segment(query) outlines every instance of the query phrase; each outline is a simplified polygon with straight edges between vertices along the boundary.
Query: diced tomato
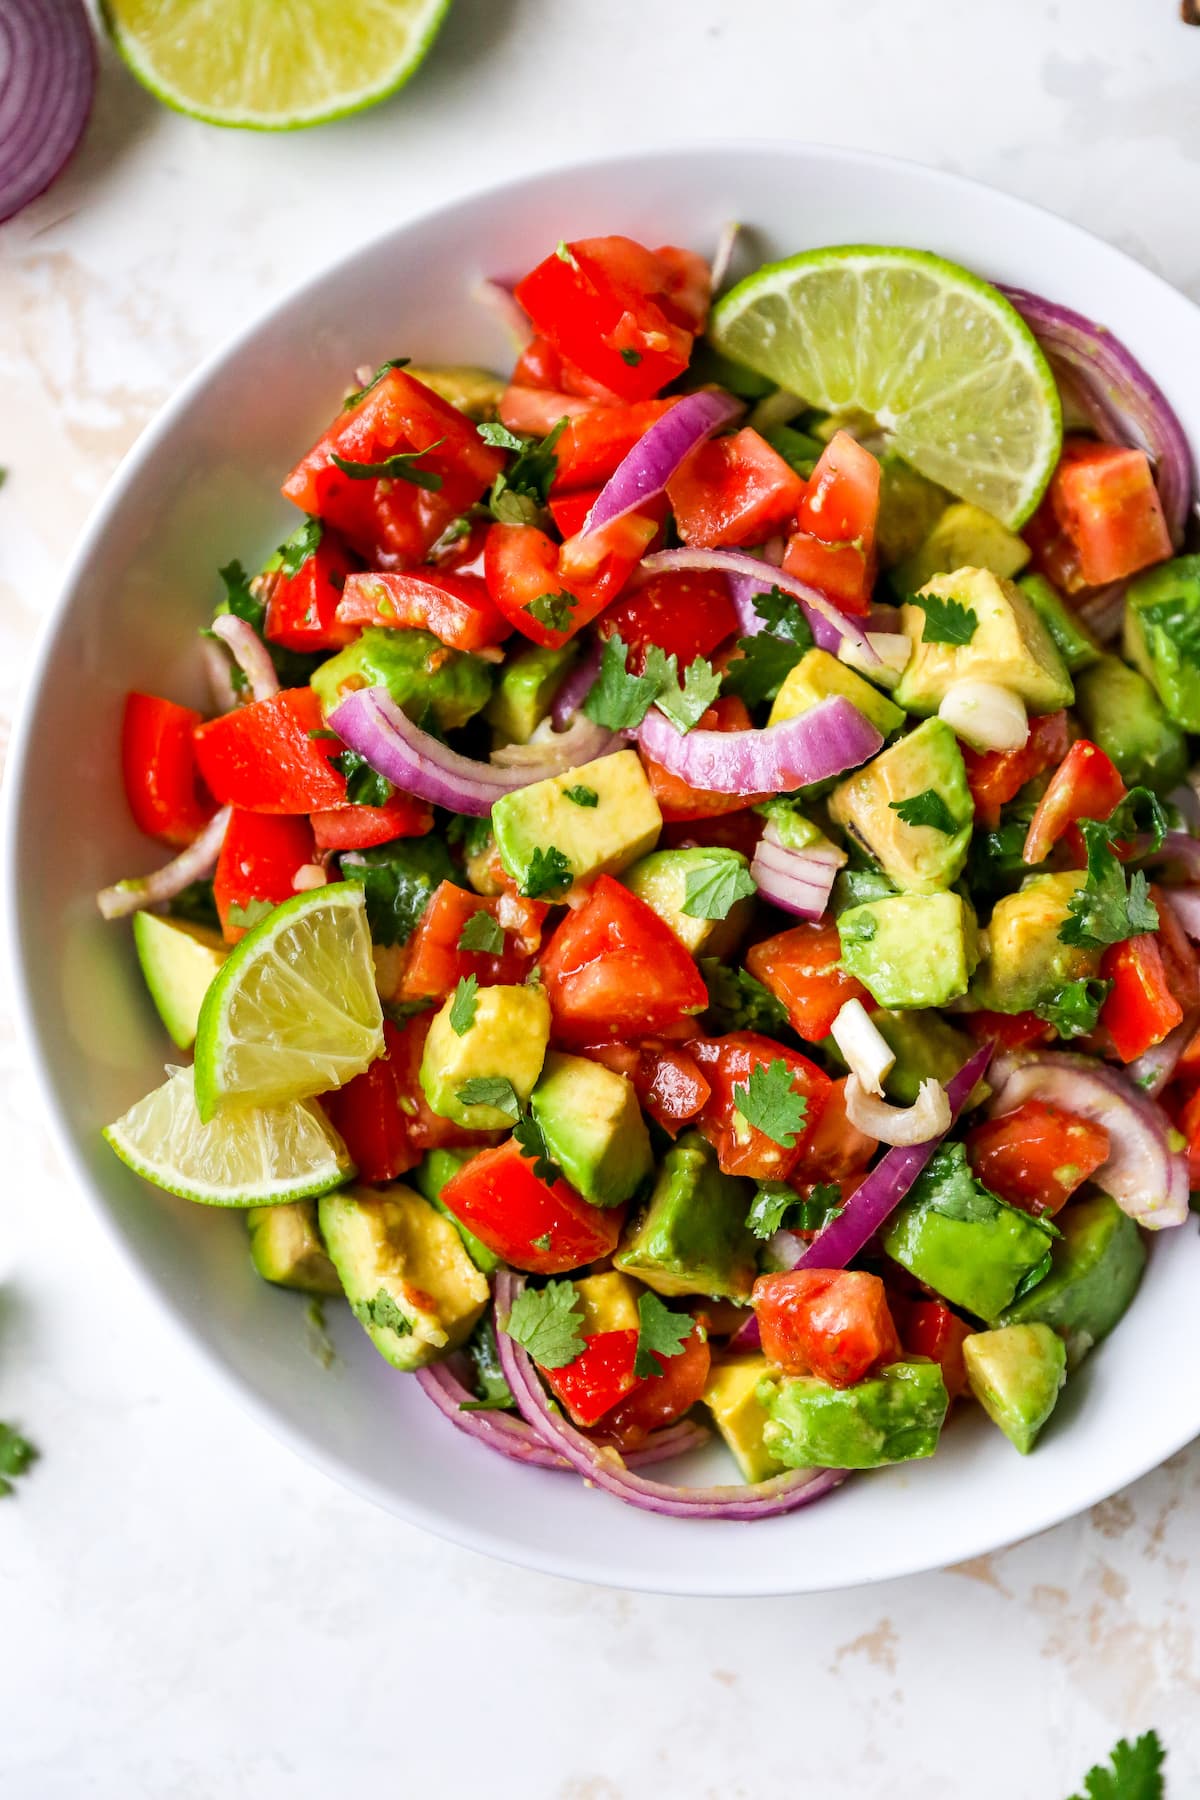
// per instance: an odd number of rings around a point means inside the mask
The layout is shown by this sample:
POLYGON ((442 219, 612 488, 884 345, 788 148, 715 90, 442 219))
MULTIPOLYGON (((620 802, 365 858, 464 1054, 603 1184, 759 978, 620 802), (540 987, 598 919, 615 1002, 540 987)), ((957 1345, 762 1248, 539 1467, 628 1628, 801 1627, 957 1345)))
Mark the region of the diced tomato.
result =
POLYGON ((510 635, 511 627, 493 603, 485 582, 479 576, 424 567, 405 573, 361 573, 349 575, 337 611, 337 619, 353 634, 356 628, 369 625, 419 628, 431 633, 449 647, 467 653, 494 648, 510 635))
POLYGON ((665 822, 659 848, 679 848, 712 846, 735 849, 752 861, 766 823, 764 817, 752 809, 690 820, 674 820, 665 822))
POLYGON ((960 745, 978 826, 991 830, 999 826, 1002 807, 1014 798, 1025 785, 1046 770, 1060 764, 1069 751, 1069 729, 1065 710, 1037 716, 1030 720, 1028 737, 1024 746, 1014 751, 977 751, 964 744, 960 745))
POLYGON ((614 415, 627 410, 619 406, 611 406, 597 400, 539 387, 512 384, 505 390, 498 407, 498 418, 511 431, 541 438, 547 437, 562 419, 574 420, 601 414, 614 415))
POLYGON ((606 482, 642 437, 676 402, 675 398, 640 402, 631 406, 599 407, 589 403, 589 410, 574 413, 555 450, 557 469, 552 491, 553 495, 599 486, 606 482))
POLYGON ((941 1301, 924 1299, 897 1301, 893 1296, 891 1304, 905 1352, 911 1356, 925 1357, 939 1364, 949 1398, 954 1401, 967 1390, 967 1376, 963 1345, 973 1328, 941 1301))
POLYGON ((651 908, 608 875, 599 876, 583 906, 569 913, 551 937, 542 959, 542 977, 550 1000, 555 1035, 562 1043, 577 1045, 613 1038, 629 1039, 657 1033, 700 1011, 707 1003, 707 991, 696 965, 674 933, 651 908))
POLYGON ((1179 1116, 1179 1128, 1188 1141, 1187 1147, 1189 1182, 1191 1190, 1200 1190, 1200 1088, 1196 1088, 1185 1102, 1179 1116))
POLYGON ((548 911, 547 905, 508 894, 484 898, 444 880, 433 893, 409 941, 400 992, 401 999, 444 998, 460 980, 473 975, 480 986, 521 983, 526 978, 540 943, 541 925, 548 911), (472 919, 481 914, 504 931, 504 949, 494 953, 459 948, 461 938, 472 919))
POLYGON ((588 1427, 594 1424, 638 1385, 640 1379, 634 1372, 639 1334, 638 1329, 616 1329, 585 1335, 585 1350, 572 1363, 556 1368, 540 1367, 544 1379, 577 1425, 588 1427))
POLYGON ((197 711, 146 693, 132 692, 127 695, 123 716, 121 748, 125 792, 133 818, 141 831, 175 847, 188 844, 198 835, 216 808, 202 790, 192 737, 203 716, 197 711))
POLYGON ((426 1041, 434 1016, 431 1010, 413 1017, 400 1026, 384 1019, 385 1045, 394 1068, 399 1106, 406 1119, 406 1127, 411 1145, 421 1153, 431 1149, 494 1146, 499 1134, 470 1130, 433 1112, 426 1101, 419 1077, 426 1041))
POLYGON ((518 284, 515 295, 533 322, 536 331, 579 368, 628 401, 648 398, 687 369, 693 340, 708 304, 695 259, 671 250, 665 258, 628 238, 614 236, 579 240, 559 247, 518 284))
POLYGON ((1175 1079, 1185 1084, 1200 1082, 1200 1027, 1190 1039, 1183 1052, 1176 1067, 1175 1079))
POLYGON ((861 1131, 848 1120, 845 1099, 846 1077, 832 1083, 819 1117, 806 1138, 802 1154, 791 1175, 793 1185, 835 1182, 852 1186, 867 1167, 879 1146, 877 1141, 861 1131))
POLYGON ((473 1158, 454 1175, 442 1191, 445 1204, 491 1250, 515 1268, 539 1274, 560 1274, 614 1252, 624 1217, 624 1208, 603 1210, 590 1204, 563 1180, 548 1184, 534 1176, 533 1162, 524 1158, 515 1139, 473 1158))
POLYGON ((861 1271, 811 1269, 759 1276, 753 1288, 752 1301, 767 1358, 791 1374, 814 1374, 837 1387, 853 1386, 876 1367, 899 1359, 900 1343, 881 1278, 861 1271))
POLYGON ((551 390, 560 389, 566 392, 563 377, 563 359, 553 345, 544 337, 534 333, 515 363, 511 379, 514 385, 551 390))
POLYGON ((472 570, 482 557, 491 521, 489 517, 451 522, 456 526, 466 523, 467 528, 445 536, 431 547, 428 560, 430 566, 444 572, 472 570))
POLYGON ((1107 1029, 1119 1058, 1130 1063, 1164 1038, 1183 1019, 1183 1008, 1169 985, 1156 935, 1146 933, 1107 947, 1101 961, 1101 975, 1114 983, 1100 1012, 1100 1024, 1107 1029))
POLYGON ((1156 936, 1169 991, 1179 1002, 1185 1013, 1200 1005, 1200 965, 1196 948, 1187 935, 1172 904, 1169 890, 1151 882, 1149 892, 1159 914, 1159 926, 1156 936))
POLYGON ((967 1156, 982 1183, 1009 1203, 1035 1215, 1056 1213, 1078 1187, 1109 1159, 1109 1135, 1101 1125, 1033 1099, 1010 1112, 975 1125, 966 1136, 967 1156))
POLYGON ((798 1035, 815 1044, 828 1036, 842 1005, 852 998, 872 1005, 867 989, 841 968, 841 944, 836 924, 829 922, 806 922, 753 946, 745 956, 748 972, 782 1002, 798 1035))
POLYGON ((334 651, 352 640, 355 628, 340 617, 339 607, 344 586, 358 564, 332 531, 313 520, 320 534, 315 546, 291 572, 285 564, 270 575, 263 635, 270 641, 299 652, 334 651))
POLYGON ((339 807, 315 812, 310 817, 318 850, 361 850, 400 838, 426 835, 432 828, 434 821, 432 809, 417 798, 395 791, 382 806, 347 803, 339 807))
POLYGON ((658 529, 657 522, 635 513, 626 515, 585 538, 575 537, 560 546, 534 526, 496 524, 489 535, 485 555, 487 588, 502 615, 526 637, 545 647, 558 648, 587 624, 620 592, 658 529))
POLYGON ((681 672, 698 657, 708 658, 714 649, 737 630, 738 622, 724 576, 680 570, 662 572, 631 588, 606 609, 597 629, 602 638, 617 634, 631 651, 629 666, 637 673, 643 669, 646 651, 653 645, 676 657, 681 672))
POLYGON ((693 1119, 702 1111, 710 1096, 711 1089, 694 1058, 683 1048, 656 1039, 642 1044, 631 1076, 641 1105, 673 1138, 684 1124, 693 1119))
POLYGON ((550 498, 549 508, 556 527, 564 540, 579 534, 594 503, 603 489, 597 486, 550 498))
POLYGON ((382 375, 354 404, 344 409, 287 478, 282 490, 286 498, 337 528, 349 543, 375 565, 396 568, 419 562, 445 529, 479 499, 504 466, 503 453, 486 445, 467 416, 401 369, 392 368, 382 375), (440 484, 434 492, 397 475, 361 478, 336 466, 333 457, 361 467, 418 451, 420 467, 435 476, 440 484))
POLYGON ((1028 1011, 1009 1015, 980 1009, 963 1015, 963 1022, 978 1042, 994 1041, 1003 1049, 1011 1050, 1048 1043, 1055 1034, 1053 1026, 1039 1017, 1036 1013, 1028 1011))
POLYGON ((1055 522, 1073 549, 1078 567, 1077 587, 1094 587, 1122 580, 1172 556, 1173 548, 1148 457, 1143 450, 1101 444, 1085 438, 1067 438, 1046 499, 1055 522))
MULTIPOLYGON (((1073 745, 1051 779, 1032 818, 1022 852, 1023 860, 1031 866, 1044 861, 1053 847, 1081 819, 1106 819, 1127 792, 1123 780, 1109 757, 1091 741, 1080 738, 1073 745)), ((1081 867, 1087 860, 1078 831, 1067 842, 1081 867)))
POLYGON ((256 902, 274 906, 293 896, 294 880, 297 871, 314 860, 314 840, 308 819, 299 816, 276 816, 233 809, 214 872, 214 896, 225 942, 236 943, 256 921, 261 908, 256 902))
POLYGON ((678 1420, 699 1400, 707 1384, 711 1360, 711 1352, 704 1330, 698 1325, 675 1356, 660 1358, 663 1374, 645 1378, 614 1408, 604 1415, 595 1435, 624 1452, 640 1448, 652 1433, 678 1420))
POLYGON ((634 1045, 614 1041, 578 1046, 579 1053, 591 1060, 597 1062, 632 1081, 637 1073, 640 1057, 638 1048, 634 1045))
MULTIPOLYGON (((694 788, 681 777, 671 773, 641 750, 641 757, 649 783, 665 823, 711 819, 724 814, 745 811, 770 796, 760 794, 738 795, 694 788)), ((697 730, 736 731, 751 729, 753 722, 744 702, 732 695, 720 697, 699 719, 697 730)))
POLYGON ((321 1103, 332 1124, 344 1139, 361 1180, 368 1182, 391 1181, 417 1165, 425 1152, 411 1142, 406 1115, 401 1106, 399 1073, 404 1054, 399 1032, 390 1021, 384 1021, 385 1046, 383 1054, 363 1072, 338 1089, 321 1096, 321 1103))
POLYGON ((308 813, 336 808, 346 802, 346 778, 330 761, 345 748, 335 737, 326 734, 320 703, 311 687, 286 689, 200 726, 194 733, 196 756, 202 776, 219 803, 264 813, 308 813))
POLYGON ((754 429, 746 427, 735 433, 703 442, 687 456, 668 483, 667 492, 681 539, 688 545, 709 547, 754 545, 786 527, 795 515, 806 490, 803 481, 754 429))
POLYGON ((876 566, 875 541, 882 473, 878 461, 846 432, 839 430, 827 445, 815 467, 798 510, 798 530, 790 537, 783 565, 785 571, 816 586, 847 611, 863 615, 869 610, 876 566))
POLYGON ((829 1077, 808 1059, 754 1032, 735 1032, 719 1037, 691 1039, 687 1048, 712 1088, 709 1100, 696 1122, 700 1131, 715 1149, 720 1167, 726 1173, 761 1180, 786 1181, 800 1162, 820 1120, 833 1085, 829 1077), (783 1061, 792 1077, 792 1091, 807 1101, 804 1121, 791 1146, 782 1145, 746 1119, 739 1105, 739 1092, 748 1086, 752 1070, 783 1061))

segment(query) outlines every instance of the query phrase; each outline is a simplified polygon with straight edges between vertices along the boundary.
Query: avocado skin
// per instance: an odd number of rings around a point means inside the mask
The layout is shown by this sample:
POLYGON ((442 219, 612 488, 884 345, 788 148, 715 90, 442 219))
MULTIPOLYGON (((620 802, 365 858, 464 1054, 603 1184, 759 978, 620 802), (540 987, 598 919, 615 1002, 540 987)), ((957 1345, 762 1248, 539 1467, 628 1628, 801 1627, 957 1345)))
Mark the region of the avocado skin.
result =
POLYGON ((1188 761, 1186 739, 1181 728, 1169 719, 1154 689, 1142 674, 1115 657, 1106 656, 1079 674, 1076 684, 1076 709, 1086 736, 1109 755, 1127 786, 1145 785, 1161 795, 1167 793, 1185 777, 1188 761))
POLYGON ((962 1348, 971 1392, 990 1417, 1023 1455, 1031 1452, 1042 1428, 1053 1412, 1066 1377, 1066 1351, 1061 1339, 1045 1323, 1007 1325, 966 1338, 962 1348))
POLYGON ((941 1370, 937 1363, 913 1360, 889 1364, 872 1377, 852 1387, 839 1389, 813 1376, 761 1381, 757 1394, 771 1416, 762 1436, 766 1450, 786 1467, 869 1469, 899 1462, 928 1458, 934 1453, 949 1404, 941 1370))
POLYGON ((441 730, 453 730, 463 725, 486 705, 492 690, 493 673, 490 664, 468 654, 448 649, 433 635, 422 630, 367 627, 355 641, 319 666, 309 683, 318 696, 325 716, 332 712, 351 689, 384 686, 395 704, 418 724, 429 710, 441 730))
POLYGON ((1059 1332, 1066 1342, 1068 1366, 1072 1368, 1114 1328, 1134 1300, 1146 1262, 1145 1243, 1137 1226, 1108 1194, 1098 1193, 1071 1203, 1055 1222, 1063 1235, 1052 1244, 1052 1267, 1046 1277, 1001 1315, 1001 1324, 1042 1322, 1059 1332))
POLYGON ((1047 1228, 1025 1213, 998 1200, 993 1217, 972 1220, 949 1217, 936 1209, 936 1194, 924 1196, 919 1192, 896 1209, 884 1230, 882 1240, 885 1253, 946 1300, 989 1322, 996 1321, 1010 1303, 1021 1281, 1043 1261, 1054 1240, 1047 1228))
POLYGON ((648 1205, 628 1228, 614 1261, 616 1266, 663 1295, 695 1293, 744 1300, 749 1296, 757 1270, 757 1243, 744 1225, 750 1197, 748 1183, 720 1172, 714 1152, 697 1131, 684 1134, 664 1157, 648 1205))

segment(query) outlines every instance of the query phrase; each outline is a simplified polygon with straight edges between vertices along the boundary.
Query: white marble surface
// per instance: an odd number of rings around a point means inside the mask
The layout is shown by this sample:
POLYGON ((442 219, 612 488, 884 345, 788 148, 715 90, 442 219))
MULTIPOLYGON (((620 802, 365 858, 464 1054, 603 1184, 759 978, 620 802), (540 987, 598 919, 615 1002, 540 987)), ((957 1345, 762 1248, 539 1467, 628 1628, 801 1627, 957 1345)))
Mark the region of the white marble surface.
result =
MULTIPOLYGON (((0 1797, 13 1800, 306 1800, 369 1777, 374 1791, 575 1800, 792 1794, 848 1800, 1061 1800, 1118 1733, 1157 1724, 1170 1746, 1173 1796, 1200 1792, 1200 1598, 1196 1589, 1200 1454, 1195 1449, 1082 1520, 974 1566, 848 1595, 746 1603, 664 1600, 582 1588, 492 1564, 422 1537, 338 1490, 259 1433, 177 1346, 53 1162, 10 1025, 0 1019, 0 1125, 8 1175, 0 1237, 0 1415, 23 1422, 45 1453, 19 1498, 0 1505, 0 1797)), ((1195 195, 1200 149, 1200 34, 1179 24, 1175 0, 677 0, 457 0, 439 47, 410 90, 372 116, 293 138, 218 133, 163 111, 106 58, 96 114, 82 155, 50 195, 0 231, 0 462, 12 471, 0 499, 0 718, 7 720, 31 642, 83 517, 124 450, 196 360, 252 311, 336 252, 400 216, 503 174, 611 147, 758 132, 874 146, 974 174, 1075 217, 1200 297, 1195 195)))

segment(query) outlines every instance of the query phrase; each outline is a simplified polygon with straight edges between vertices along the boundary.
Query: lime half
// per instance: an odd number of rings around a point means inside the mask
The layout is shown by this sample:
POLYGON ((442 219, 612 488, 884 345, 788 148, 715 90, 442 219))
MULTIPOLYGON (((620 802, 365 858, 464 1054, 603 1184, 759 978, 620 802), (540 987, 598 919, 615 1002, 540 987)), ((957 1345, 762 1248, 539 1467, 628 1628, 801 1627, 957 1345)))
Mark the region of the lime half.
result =
POLYGON ((865 412, 873 417, 896 452, 921 473, 1015 529, 1033 512, 1057 463, 1062 437, 1061 404, 1052 372, 1034 337, 1017 312, 994 287, 944 258, 915 250, 856 246, 810 251, 758 271, 717 302, 709 332, 718 348, 814 406, 830 413, 865 412))
POLYGON ((228 1107, 209 1124, 202 1123, 195 1104, 192 1069, 175 1069, 164 1084, 136 1104, 102 1134, 119 1157, 137 1173, 158 1186, 187 1199, 208 1205, 247 1207, 285 1202, 325 1194, 355 1173, 344 1143, 314 1103, 296 1102, 266 1108, 228 1107))
POLYGON ((207 991, 198 1021, 195 1054, 195 1092, 200 1118, 207 1121, 228 1100, 262 1107, 315 1095, 339 1087, 366 1068, 383 1050, 382 1020, 362 885, 341 882, 302 893, 275 909, 238 943, 207 991))
POLYGON ((402 86, 423 60, 448 9, 447 0, 190 0, 101 0, 104 19, 130 71, 156 96, 175 109, 214 124, 268 130, 296 129, 343 116, 373 104, 402 86))

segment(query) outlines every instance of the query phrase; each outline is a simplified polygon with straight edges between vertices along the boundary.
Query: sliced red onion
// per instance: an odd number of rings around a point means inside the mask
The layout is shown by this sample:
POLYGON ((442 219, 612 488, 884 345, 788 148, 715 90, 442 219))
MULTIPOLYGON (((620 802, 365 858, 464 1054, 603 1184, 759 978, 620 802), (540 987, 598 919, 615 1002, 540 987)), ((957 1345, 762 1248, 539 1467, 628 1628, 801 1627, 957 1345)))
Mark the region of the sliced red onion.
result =
POLYGON ((217 812, 194 841, 170 862, 147 877, 127 879, 97 893, 97 905, 104 918, 111 920, 167 902, 193 882, 208 877, 215 867, 232 810, 227 806, 217 812))
POLYGON ((456 1376, 447 1362, 435 1362, 415 1372, 417 1383, 443 1414, 462 1432, 512 1460, 534 1466, 556 1470, 568 1470, 571 1464, 549 1448, 523 1419, 501 1410, 462 1410, 472 1407, 475 1397, 456 1376))
POLYGON ((1176 548, 1182 543, 1194 492, 1195 472, 1189 443, 1180 421, 1160 388, 1127 348, 1108 329, 1075 312, 1020 288, 1000 287, 1025 320, 1057 372, 1066 371, 1071 396, 1081 405, 1095 430, 1104 441, 1140 447, 1151 457, 1165 517, 1176 548))
POLYGON ((1085 626, 1102 645, 1112 644, 1120 635, 1124 621, 1125 603, 1128 581, 1121 581, 1082 593, 1072 598, 1071 607, 1085 626))
POLYGON ((472 297, 491 312, 509 333, 518 352, 523 351, 533 335, 530 321, 517 300, 510 286, 500 280, 485 278, 476 285, 472 297))
POLYGON ((792 1511, 827 1495, 845 1479, 844 1470, 795 1470, 761 1483, 693 1488, 673 1486, 638 1476, 614 1449, 598 1446, 559 1414, 542 1385, 529 1354, 502 1327, 525 1284, 524 1278, 502 1270, 496 1278, 497 1338, 501 1364, 521 1414, 550 1447, 567 1459, 586 1480, 636 1508, 664 1516, 720 1520, 755 1520, 792 1511))
POLYGON ((1200 942, 1200 887, 1189 886, 1170 889, 1170 901, 1172 909, 1186 935, 1195 942, 1200 942))
POLYGON ((845 857, 833 849, 788 849, 780 843, 773 824, 768 824, 756 848, 750 871, 762 897, 783 910, 808 920, 819 920, 825 912, 836 875, 845 857))
POLYGON ((1164 835, 1162 844, 1155 850, 1141 850, 1142 840, 1135 840, 1134 858, 1145 866, 1174 865, 1200 881, 1200 840, 1183 831, 1168 830, 1164 835))
POLYGON ((756 1314, 751 1311, 728 1343, 728 1348, 731 1352, 748 1353, 760 1351, 762 1347, 761 1333, 756 1314))
POLYGON ((729 221, 721 229, 711 264, 711 286, 714 295, 719 291, 729 273, 738 238, 742 228, 738 222, 729 221))
POLYGON ((1154 1099, 1167 1085, 1173 1076, 1180 1060, 1200 1025, 1200 1009, 1194 1009, 1185 1016, 1179 1025, 1124 1069, 1134 1088, 1154 1099))
POLYGON ((599 675, 603 651, 603 644, 596 640, 588 648, 583 657, 568 673, 553 697, 550 716, 556 730, 563 730, 571 723, 599 675))
POLYGON ((721 391, 705 389, 686 395, 676 401, 635 443, 598 495, 585 520, 580 536, 587 536, 631 512, 662 493, 680 465, 694 449, 744 410, 741 402, 721 391))
POLYGON ((878 751, 884 741, 877 730, 844 696, 831 696, 803 714, 764 728, 725 732, 697 728, 684 736, 658 709, 651 709, 638 731, 639 745, 651 759, 698 789, 734 795, 769 795, 793 790, 835 776, 866 761, 878 751))
POLYGON ((1070 1053, 1039 1051, 1005 1063, 1006 1075, 988 1104, 989 1117, 1009 1113, 1028 1099, 1035 1099, 1099 1123, 1110 1135, 1110 1156, 1092 1178, 1132 1218, 1151 1231, 1182 1225, 1189 1217, 1189 1188, 1186 1156, 1169 1148, 1170 1123, 1156 1102, 1133 1086, 1127 1074, 1089 1058, 1070 1053))
POLYGON ((880 661, 863 630, 832 605, 819 591, 760 558, 739 551, 694 548, 654 552, 642 560, 641 568, 646 574, 676 569, 715 570, 728 576, 730 596, 738 617, 742 636, 755 636, 764 629, 764 621, 754 608, 754 598, 776 586, 799 602, 818 646, 836 653, 843 640, 853 644, 863 667, 873 667, 880 661))
POLYGON ((203 634, 200 640, 201 654, 208 680, 214 711, 219 715, 234 711, 238 704, 238 697, 233 688, 230 662, 220 645, 203 634))
POLYGON ((258 701, 271 698, 280 691, 280 684, 273 662, 262 640, 248 622, 231 613, 218 614, 212 622, 211 631, 225 643, 248 681, 252 699, 258 701))
POLYGON ((585 715, 578 714, 562 731, 555 730, 552 719, 543 720, 535 729, 527 743, 502 746, 491 753, 490 766, 508 773, 525 773, 528 779, 542 779, 593 760, 602 755, 616 740, 616 734, 588 719, 585 715))
POLYGON ((79 143, 90 113, 96 78, 96 56, 91 26, 82 0, 6 0, 0 11, 0 222, 13 216, 53 182, 79 143))

